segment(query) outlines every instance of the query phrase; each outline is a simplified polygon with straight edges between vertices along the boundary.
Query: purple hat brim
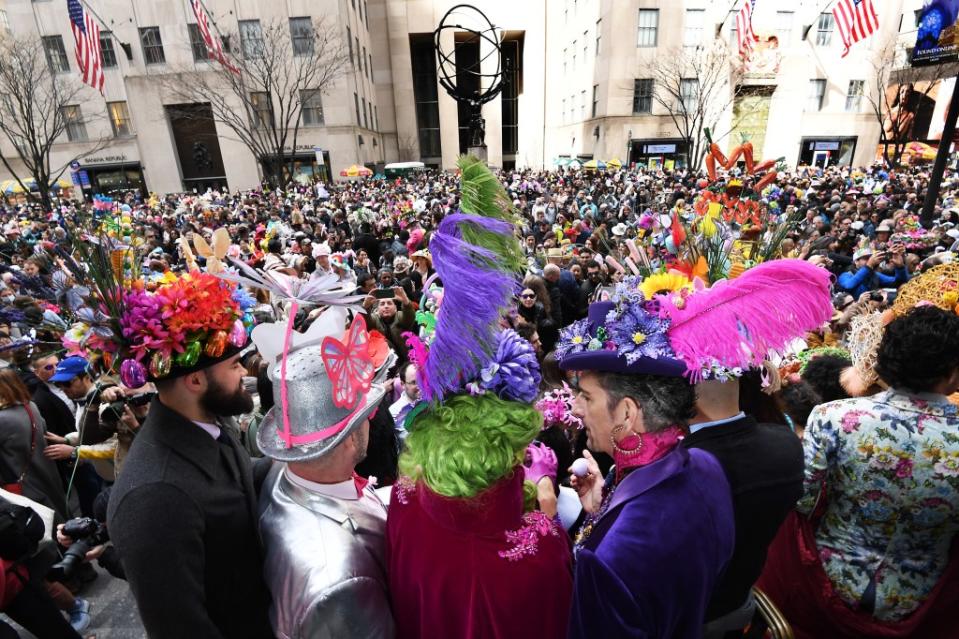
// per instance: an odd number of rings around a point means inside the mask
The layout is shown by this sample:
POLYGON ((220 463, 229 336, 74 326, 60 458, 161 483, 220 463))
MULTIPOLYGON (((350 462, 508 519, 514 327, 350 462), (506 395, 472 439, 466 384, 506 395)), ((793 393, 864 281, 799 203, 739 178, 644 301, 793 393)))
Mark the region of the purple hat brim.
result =
POLYGON ((625 357, 612 350, 585 351, 568 355, 559 362, 560 369, 568 371, 597 371, 624 374, 643 374, 676 377, 684 376, 687 370, 686 364, 680 360, 668 357, 652 358, 641 357, 630 364, 625 357))

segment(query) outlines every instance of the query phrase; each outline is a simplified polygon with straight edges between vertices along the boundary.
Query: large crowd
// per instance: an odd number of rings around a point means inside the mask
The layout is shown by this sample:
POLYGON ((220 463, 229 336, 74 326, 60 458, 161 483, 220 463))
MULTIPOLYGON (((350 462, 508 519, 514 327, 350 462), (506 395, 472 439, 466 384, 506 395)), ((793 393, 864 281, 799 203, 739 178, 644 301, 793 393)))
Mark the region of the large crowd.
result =
MULTIPOLYGON (((0 206, 0 562, 0 611, 38 637, 78 637, 92 619, 83 591, 100 568, 128 582, 150 637, 744 637, 786 620, 797 637, 955 637, 950 612, 959 601, 959 414, 959 264, 959 179, 947 172, 930 224, 920 224, 929 167, 799 167, 750 192, 751 176, 735 169, 718 178, 685 171, 486 170, 464 163, 459 170, 230 192, 97 196, 84 202, 62 199, 51 212, 25 201, 0 206)), ((0 637, 18 636, 0 620, 0 637)))

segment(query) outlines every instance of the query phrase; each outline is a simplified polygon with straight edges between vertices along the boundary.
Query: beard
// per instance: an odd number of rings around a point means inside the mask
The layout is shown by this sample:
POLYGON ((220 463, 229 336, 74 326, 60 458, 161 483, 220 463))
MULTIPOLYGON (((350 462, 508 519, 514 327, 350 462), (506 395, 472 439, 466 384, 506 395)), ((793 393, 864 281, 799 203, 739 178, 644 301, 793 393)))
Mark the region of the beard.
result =
POLYGON ((214 415, 225 417, 240 415, 252 412, 254 406, 253 397, 243 387, 242 379, 237 387, 231 390, 222 385, 213 377, 207 374, 208 388, 199 399, 200 404, 205 410, 214 415))

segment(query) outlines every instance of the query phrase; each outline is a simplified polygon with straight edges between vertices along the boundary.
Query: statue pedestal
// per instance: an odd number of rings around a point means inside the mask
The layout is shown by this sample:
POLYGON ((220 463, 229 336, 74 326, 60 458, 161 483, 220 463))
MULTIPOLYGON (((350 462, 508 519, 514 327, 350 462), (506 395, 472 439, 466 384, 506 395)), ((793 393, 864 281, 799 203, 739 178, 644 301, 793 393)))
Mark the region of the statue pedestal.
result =
POLYGON ((485 144, 481 146, 471 146, 467 148, 467 154, 472 155, 476 157, 485 163, 488 163, 488 150, 485 144))

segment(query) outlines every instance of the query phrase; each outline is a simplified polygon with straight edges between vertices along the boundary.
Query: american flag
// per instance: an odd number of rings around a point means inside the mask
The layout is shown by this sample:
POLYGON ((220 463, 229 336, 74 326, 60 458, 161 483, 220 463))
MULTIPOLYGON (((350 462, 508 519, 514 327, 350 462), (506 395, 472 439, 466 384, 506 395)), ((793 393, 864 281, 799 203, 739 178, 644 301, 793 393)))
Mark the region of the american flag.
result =
POLYGON ((743 7, 737 14, 736 19, 737 37, 739 54, 746 60, 752 53, 754 44, 757 40, 751 24, 751 15, 755 4, 755 0, 745 0, 743 7))
POLYGON ((75 54, 79 70, 84 83, 99 90, 103 95, 104 77, 99 39, 100 32, 99 27, 91 16, 84 11, 79 0, 67 0, 72 30, 75 40, 75 54))
POLYGON ((843 57, 847 56, 852 45, 874 33, 878 28, 878 17, 874 8, 872 0, 840 0, 833 10, 834 18, 844 45, 843 57))
POLYGON ((224 53, 220 40, 211 33, 206 13, 201 3, 201 0, 191 0, 192 7, 197 23, 198 27, 207 49, 211 58, 219 62, 230 71, 238 75, 240 74, 240 70, 230 62, 224 53))

